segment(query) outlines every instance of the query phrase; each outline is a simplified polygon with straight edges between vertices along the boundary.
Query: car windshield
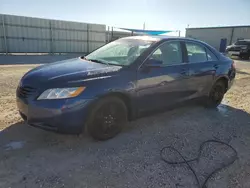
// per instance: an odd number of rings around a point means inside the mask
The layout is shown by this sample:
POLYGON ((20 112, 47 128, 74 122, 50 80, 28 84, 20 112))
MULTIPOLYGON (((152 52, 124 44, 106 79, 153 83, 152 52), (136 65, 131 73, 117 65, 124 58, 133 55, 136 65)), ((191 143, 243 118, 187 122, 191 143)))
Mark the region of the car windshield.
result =
POLYGON ((131 64, 148 48, 156 41, 151 40, 133 39, 129 38, 131 39, 120 39, 112 42, 98 49, 86 56, 85 55, 85 59, 90 60, 101 63, 102 62, 108 64, 118 65, 123 66, 127 66, 131 64))
POLYGON ((250 41, 238 41, 234 44, 237 45, 249 45, 250 43, 250 41))

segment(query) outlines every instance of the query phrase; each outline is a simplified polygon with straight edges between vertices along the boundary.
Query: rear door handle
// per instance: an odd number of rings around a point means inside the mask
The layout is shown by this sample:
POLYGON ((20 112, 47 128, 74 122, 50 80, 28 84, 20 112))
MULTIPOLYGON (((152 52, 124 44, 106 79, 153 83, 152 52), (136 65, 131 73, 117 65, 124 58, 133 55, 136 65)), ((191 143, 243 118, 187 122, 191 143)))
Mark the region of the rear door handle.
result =
POLYGON ((219 65, 218 64, 214 64, 214 68, 217 69, 219 68, 219 65))
POLYGON ((187 69, 182 69, 180 73, 182 75, 188 75, 188 74, 187 71, 188 73, 187 69))

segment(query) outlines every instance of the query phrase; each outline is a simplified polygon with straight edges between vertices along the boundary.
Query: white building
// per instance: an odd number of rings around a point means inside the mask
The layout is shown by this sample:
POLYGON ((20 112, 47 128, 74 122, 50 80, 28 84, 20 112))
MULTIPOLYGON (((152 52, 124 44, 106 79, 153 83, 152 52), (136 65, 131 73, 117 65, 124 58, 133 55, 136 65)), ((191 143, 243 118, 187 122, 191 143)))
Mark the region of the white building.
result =
POLYGON ((226 27, 214 27, 194 28, 186 28, 186 37, 198 39, 203 41, 211 45, 217 49, 220 49, 221 39, 225 39, 227 44, 228 45, 229 45, 235 42, 239 39, 250 39, 250 26, 228 26, 226 27))

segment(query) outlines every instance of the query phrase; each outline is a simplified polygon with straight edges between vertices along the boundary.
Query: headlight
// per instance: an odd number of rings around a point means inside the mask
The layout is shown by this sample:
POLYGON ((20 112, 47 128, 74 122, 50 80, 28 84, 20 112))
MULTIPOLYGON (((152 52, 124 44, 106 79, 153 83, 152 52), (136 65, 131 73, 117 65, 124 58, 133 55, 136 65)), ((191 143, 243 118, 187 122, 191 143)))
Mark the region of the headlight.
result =
POLYGON ((77 96, 84 91, 85 87, 74 87, 70 88, 58 88, 48 89, 43 92, 38 98, 37 100, 50 99, 60 99, 76 97, 77 96))
POLYGON ((247 49, 247 46, 242 46, 241 49, 247 49))

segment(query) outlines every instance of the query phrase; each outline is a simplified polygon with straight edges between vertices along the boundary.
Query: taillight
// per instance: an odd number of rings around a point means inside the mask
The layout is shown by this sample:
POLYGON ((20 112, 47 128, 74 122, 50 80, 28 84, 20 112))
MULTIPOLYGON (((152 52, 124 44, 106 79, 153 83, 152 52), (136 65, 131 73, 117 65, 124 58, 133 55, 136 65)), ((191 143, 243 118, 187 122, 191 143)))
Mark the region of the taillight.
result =
POLYGON ((236 65, 234 61, 233 60, 231 67, 234 69, 236 69, 236 65))
POLYGON ((231 70, 230 70, 228 75, 229 75, 230 80, 234 79, 236 75, 236 65, 234 61, 233 60, 231 66, 231 70))

